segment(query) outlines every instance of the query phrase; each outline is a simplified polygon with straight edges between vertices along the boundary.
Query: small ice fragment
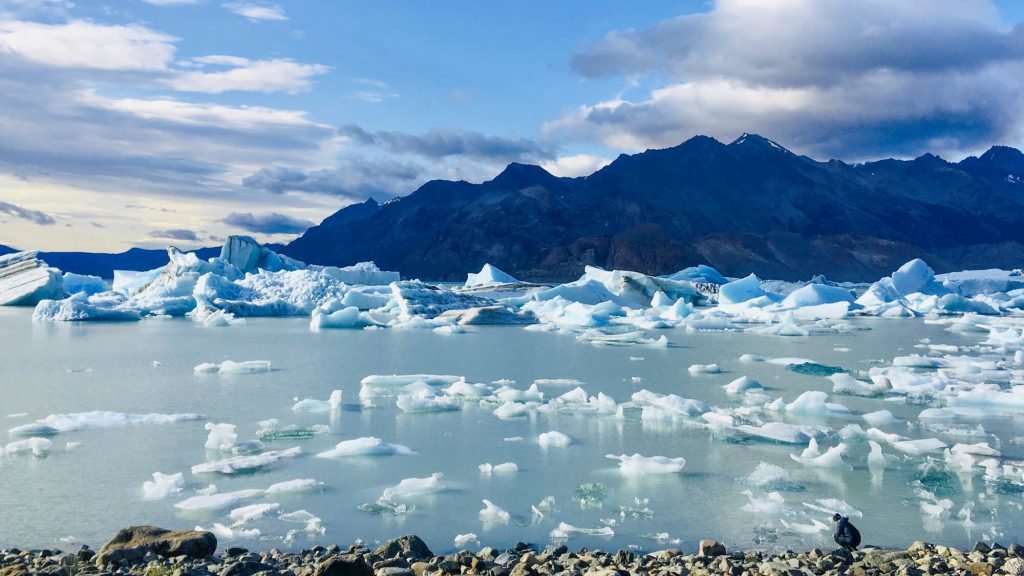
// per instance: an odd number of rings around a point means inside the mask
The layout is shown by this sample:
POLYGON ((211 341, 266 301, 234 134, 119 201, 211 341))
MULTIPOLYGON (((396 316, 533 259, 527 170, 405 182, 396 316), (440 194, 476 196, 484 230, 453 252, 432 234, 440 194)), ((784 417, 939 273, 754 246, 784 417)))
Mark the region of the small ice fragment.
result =
POLYGON ((718 364, 713 363, 711 364, 694 364, 688 367, 688 371, 690 375, 709 374, 716 374, 722 372, 718 364))
POLYGON ((548 431, 550 432, 541 433, 538 438, 538 442, 543 449, 554 447, 561 448, 567 447, 573 443, 573 439, 563 433, 556 431, 548 431))
POLYGON ((889 424, 894 424, 896 420, 892 413, 888 410, 881 410, 865 414, 862 416, 869 426, 877 427, 889 424))
POLYGON ((740 356, 739 360, 744 363, 752 363, 763 362, 767 359, 763 356, 752 354, 747 353, 740 356))
POLYGON ((764 389, 762 385, 756 380, 746 376, 742 376, 723 386, 727 394, 734 395, 744 394, 750 392, 762 392, 764 389))
POLYGON ((161 362, 157 360, 153 360, 152 362, 152 366, 154 367, 158 367, 162 366, 162 364, 161 362))
POLYGON ((42 457, 47 455, 52 447, 52 441, 46 438, 36 437, 32 437, 12 442, 7 445, 3 451, 6 455, 11 455, 29 452, 36 457, 42 457))
POLYGON ((444 487, 441 482, 442 473, 434 473, 427 477, 419 478, 414 477, 401 480, 398 485, 385 489, 381 499, 392 501, 399 499, 407 499, 434 493, 441 491, 444 487))
POLYGON ((153 472, 153 481, 145 481, 143 484, 143 497, 147 500, 158 500, 166 498, 170 494, 180 492, 184 486, 183 473, 177 473, 168 475, 157 472, 153 472))
POLYGON ((230 451, 235 445, 237 440, 236 427, 235 425, 224 423, 217 423, 207 422, 204 427, 209 433, 208 437, 204 446, 207 450, 222 451, 230 451))
POLYGON ((525 416, 529 413, 530 409, 529 405, 512 402, 505 402, 493 411, 493 414, 501 420, 508 420, 525 416))
POLYGON ((474 533, 468 533, 464 534, 459 534, 455 536, 454 541, 454 545, 458 548, 462 548, 466 546, 471 543, 478 541, 478 536, 474 533))
POLYGON ((507 524, 510 520, 510 514, 506 511, 492 503, 491 500, 483 499, 484 508, 480 511, 478 516, 485 526, 492 526, 500 524, 507 524))
POLYGON ((516 436, 512 437, 505 437, 503 440, 506 442, 519 442, 524 440, 524 438, 520 436, 516 436))
POLYGON ((752 491, 748 489, 742 492, 748 499, 748 503, 743 506, 741 510, 752 513, 761 514, 769 514, 773 515, 781 512, 784 504, 784 497, 778 492, 771 492, 764 496, 756 497, 752 491))
POLYGON ((321 489, 325 483, 312 479, 295 479, 276 483, 267 488, 266 493, 269 496, 281 494, 292 494, 313 491, 321 489))
POLYGON ((646 457, 639 454, 627 455, 619 455, 607 454, 606 458, 619 461, 619 471, 623 474, 629 476, 640 476, 652 474, 672 474, 680 472, 687 461, 683 458, 669 458, 662 456, 656 456, 646 457))
POLYGON ((189 498, 174 505, 176 508, 187 511, 196 511, 200 510, 211 511, 217 511, 229 508, 242 500, 251 498, 262 495, 265 491, 257 489, 244 489, 238 491, 210 494, 203 494, 189 498))
POLYGON ((208 374, 217 373, 223 375, 238 375, 268 372, 271 370, 271 362, 263 360, 254 360, 237 362, 229 360, 218 363, 206 363, 200 364, 194 367, 195 374, 208 374))
POLYGON ((614 532, 612 528, 607 526, 600 528, 592 529, 580 528, 561 521, 557 527, 551 530, 549 537, 553 539, 566 539, 573 535, 584 535, 610 538, 614 536, 614 532))
POLYGON ((879 443, 873 440, 869 440, 870 450, 868 457, 868 467, 875 470, 884 469, 886 465, 886 460, 879 443))
POLYGON ((501 464, 493 465, 489 463, 485 463, 478 466, 479 471, 482 475, 489 476, 493 474, 505 474, 514 473, 519 470, 517 465, 512 462, 507 462, 501 464))
POLYGON ((236 525, 243 524, 262 518, 270 512, 279 508, 281 504, 275 503, 261 503, 257 504, 253 504, 236 508, 230 511, 229 517, 236 525))
POLYGON ((389 444, 376 437, 365 437, 356 439, 339 442, 333 449, 315 454, 319 458, 336 458, 360 456, 379 456, 400 454, 404 455, 413 454, 412 450, 405 446, 396 444, 389 444))
POLYGON ((284 450, 270 451, 259 454, 252 455, 236 456, 220 460, 194 465, 191 469, 192 474, 209 473, 232 474, 243 472, 258 470, 285 458, 294 458, 302 453, 302 449, 298 446, 284 450))
POLYGON ((251 529, 246 529, 238 527, 229 527, 219 523, 214 523, 210 529, 197 525, 195 529, 198 531, 207 531, 212 533, 216 536, 218 540, 231 540, 257 538, 261 535, 261 531, 255 528, 251 529))
MULTIPOLYGON (((841 443, 836 446, 830 448, 825 452, 819 455, 814 455, 810 451, 810 446, 802 455, 798 456, 794 454, 790 455, 792 459, 805 466, 813 467, 834 468, 850 468, 843 460, 842 456, 848 447, 845 443, 841 443)), ((816 443, 813 439, 812 442, 816 450, 816 443)))

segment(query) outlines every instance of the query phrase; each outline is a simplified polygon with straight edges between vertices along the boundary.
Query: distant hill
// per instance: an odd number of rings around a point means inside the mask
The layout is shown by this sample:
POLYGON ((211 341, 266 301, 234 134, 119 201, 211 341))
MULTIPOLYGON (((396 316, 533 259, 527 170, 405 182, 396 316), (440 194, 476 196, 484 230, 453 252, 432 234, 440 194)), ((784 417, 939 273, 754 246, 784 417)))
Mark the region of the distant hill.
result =
POLYGON ((519 278, 534 280, 565 280, 577 277, 586 264, 663 274, 696 264, 710 264, 729 276, 755 272, 764 277, 801 280, 819 272, 837 280, 872 280, 889 273, 910 258, 922 257, 940 272, 971 267, 1021 267, 1024 263, 1024 153, 1009 147, 994 147, 984 154, 953 164, 929 153, 914 160, 886 160, 853 165, 836 160, 821 162, 793 153, 764 137, 746 134, 728 145, 701 135, 672 148, 622 156, 587 178, 559 178, 534 165, 511 164, 494 179, 480 184, 433 180, 409 195, 381 205, 372 200, 344 208, 285 247, 283 253, 310 263, 345 265, 368 259, 408 277, 460 280, 487 262, 519 278))
MULTIPOLYGON (((99 276, 106 279, 113 278, 113 270, 151 270, 165 265, 169 262, 166 249, 153 249, 133 248, 125 252, 113 254, 105 253, 75 252, 41 252, 39 257, 51 266, 66 272, 99 276)), ((220 255, 220 247, 199 248, 196 252, 199 258, 205 259, 220 255)))
POLYGON ((20 251, 18 250, 4 245, 0 245, 0 256, 12 253, 20 251))

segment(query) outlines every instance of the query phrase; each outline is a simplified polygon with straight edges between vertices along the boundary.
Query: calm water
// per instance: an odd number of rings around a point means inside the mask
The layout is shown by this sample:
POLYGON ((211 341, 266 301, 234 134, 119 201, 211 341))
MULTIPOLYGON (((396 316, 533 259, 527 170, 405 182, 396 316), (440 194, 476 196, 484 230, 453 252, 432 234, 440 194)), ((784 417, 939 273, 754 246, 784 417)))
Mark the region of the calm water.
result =
MULTIPOLYGON (((475 532, 483 544, 544 543, 559 521, 585 528, 603 527, 602 520, 615 519, 614 538, 573 536, 569 546, 664 548, 673 545, 692 550, 700 538, 713 537, 735 546, 781 547, 826 544, 828 535, 809 537, 783 531, 778 517, 801 523, 829 518, 801 505, 819 498, 841 498, 865 514, 854 520, 870 543, 899 547, 920 538, 966 546, 994 527, 1005 543, 1024 535, 1020 495, 988 492, 980 477, 951 486, 954 516, 945 522, 925 522, 911 487, 920 460, 909 460, 873 479, 866 466, 866 446, 854 448, 847 458, 855 470, 806 470, 789 458, 801 448, 757 442, 731 443, 698 428, 585 415, 544 415, 504 422, 474 404, 456 413, 404 414, 394 407, 358 409, 359 380, 369 374, 433 373, 463 375, 472 383, 513 378, 522 389, 538 378, 575 378, 592 394, 602 391, 621 402, 640 389, 701 399, 712 405, 733 405, 720 386, 744 374, 756 378, 788 402, 807 389, 832 389, 827 379, 793 373, 777 365, 740 363, 741 353, 803 357, 857 371, 912 351, 917 339, 930 337, 933 343, 973 344, 978 336, 951 333, 916 320, 858 320, 871 331, 791 339, 747 334, 664 331, 673 345, 669 349, 595 347, 558 334, 530 332, 517 327, 480 327, 465 335, 446 336, 415 330, 309 332, 307 319, 250 319, 245 327, 206 329, 185 320, 152 320, 134 324, 32 324, 30 310, 0 309, 0 420, 4 430, 51 414, 103 410, 133 413, 202 413, 211 421, 237 424, 240 441, 254 436, 258 421, 276 417, 284 424, 331 424, 331 434, 303 441, 273 444, 273 449, 301 445, 305 454, 256 473, 232 477, 189 474, 192 465, 220 457, 205 452, 203 421, 61 433, 47 458, 0 457, 0 545, 57 546, 64 536, 98 546, 119 527, 142 522, 180 529, 226 521, 226 514, 188 515, 172 506, 212 482, 223 492, 310 477, 326 483, 324 492, 275 498, 283 511, 305 509, 321 517, 327 534, 316 538, 299 537, 291 547, 365 540, 373 542, 404 533, 419 533, 436 552, 454 549, 454 535, 475 532), (747 501, 740 483, 762 461, 782 466, 804 490, 785 492, 785 512, 761 515, 740 510, 747 501), (417 499, 413 513, 374 515, 356 509, 404 478, 426 476, 443 472, 444 491, 417 499), (413 448, 415 455, 331 460, 310 457, 342 440, 372 435, 413 448), (636 453, 687 458, 682 474, 626 478, 604 454, 636 453), (193 374, 193 365, 219 360, 272 360, 275 371, 230 378, 193 374), (153 472, 185 472, 185 491, 160 501, 144 501, 141 486, 153 472), (333 389, 345 390, 341 415, 292 413, 294 397, 326 399, 333 389), (484 527, 477 516, 485 497, 513 515, 508 525, 484 527), (573 498, 580 484, 597 482, 606 487, 599 507, 582 508, 573 498), (541 450, 536 435, 557 429, 578 441, 568 448, 541 450), (478 464, 510 462, 520 466, 518 474, 481 477, 478 464), (555 497, 555 513, 534 524, 530 507, 549 495, 555 497), (715 362, 722 366, 723 374, 689 376, 688 365, 715 362), (975 528, 966 528, 954 515, 965 502, 973 502, 975 528), (621 506, 652 510, 638 518, 620 515, 621 506), (667 533, 678 545, 649 539, 655 533, 667 533), (66 442, 82 443, 69 451, 66 442)), ((858 414, 886 408, 901 420, 885 430, 919 438, 920 430, 910 427, 921 407, 860 398, 830 397, 848 406, 855 415, 808 421, 838 428, 862 421, 858 414)), ((248 547, 286 547, 279 539, 297 525, 267 517, 250 525, 263 531, 263 540, 239 540, 248 547)), ((1024 434, 1018 419, 989 418, 984 428, 1005 440, 1024 434)), ((1020 445, 1002 442, 1006 458, 1022 457, 1020 445)), ((548 397, 570 389, 548 387, 548 397)))

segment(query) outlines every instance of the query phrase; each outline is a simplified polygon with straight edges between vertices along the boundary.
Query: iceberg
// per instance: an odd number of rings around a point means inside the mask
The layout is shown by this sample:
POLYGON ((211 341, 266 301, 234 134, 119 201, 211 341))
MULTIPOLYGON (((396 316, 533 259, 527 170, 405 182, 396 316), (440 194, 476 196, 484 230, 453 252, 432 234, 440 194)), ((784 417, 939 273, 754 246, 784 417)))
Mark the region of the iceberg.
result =
POLYGON ((0 306, 27 306, 34 305, 44 300, 54 300, 63 298, 68 295, 63 286, 63 278, 59 270, 49 267, 44 261, 37 259, 38 251, 24 251, 0 256, 0 306))
POLYGON ((324 483, 313 479, 294 479, 273 484, 266 489, 265 493, 268 497, 282 494, 292 494, 316 491, 323 488, 324 483))
POLYGON ((166 424, 191 421, 204 420, 204 416, 197 414, 162 414, 158 413, 142 414, 133 414, 105 411, 94 411, 79 413, 57 414, 50 415, 33 423, 15 427, 9 430, 9 434, 13 436, 25 436, 42 428, 53 434, 89 429, 97 429, 146 424, 166 424))
POLYGON ((211 473, 216 473, 228 475, 260 470, 283 459, 297 457, 303 452, 299 446, 283 450, 275 450, 253 455, 241 455, 195 465, 191 467, 192 474, 211 473))
POLYGON ((612 528, 607 526, 599 528, 593 529, 580 528, 561 521, 556 528, 552 529, 549 535, 550 538, 558 540, 568 539, 573 535, 583 535, 610 538, 614 536, 614 532, 612 528))
POLYGON ((474 287, 489 286, 520 283, 520 281, 490 264, 486 262, 478 273, 469 273, 464 286, 468 288, 474 287))
POLYGON ((200 364, 194 367, 194 373, 199 374, 210 374, 214 373, 224 375, 240 375, 269 372, 271 371, 271 362, 263 360, 254 360, 237 362, 229 360, 226 360, 220 363, 206 363, 200 364))
POLYGON ((243 506, 231 510, 229 514, 230 520, 237 524, 243 524, 257 520, 265 516, 276 509, 280 508, 280 504, 276 503, 262 503, 243 506))
POLYGON ((784 497, 778 492, 770 492, 764 496, 756 497, 752 491, 748 489, 742 492, 748 499, 748 503, 743 506, 741 510, 750 513, 776 515, 782 511, 784 503, 784 497))
POLYGON ((493 474, 508 474, 518 472, 519 468, 514 462, 507 462, 501 464, 493 465, 489 463, 482 464, 478 466, 480 473, 485 476, 490 476, 493 474))
POLYGON ((1 453, 8 455, 13 455, 25 453, 30 453, 36 457, 42 457, 47 455, 52 447, 52 441, 46 438, 38 437, 30 437, 25 439, 14 441, 6 445, 1 453))
POLYGON ((101 278, 97 276, 87 275, 82 275, 69 272, 64 272, 62 279, 63 289, 69 294, 73 294, 81 292, 87 295, 93 295, 108 291, 107 283, 101 278))
POLYGON ((668 279, 680 281, 687 281, 695 283, 722 285, 728 283, 728 279, 725 277, 714 268, 706 265, 697 265, 699 266, 689 267, 667 276, 668 279))
POLYGON ((718 298, 719 304, 736 304, 746 302, 764 296, 765 292, 761 287, 759 278, 753 274, 747 275, 747 277, 724 284, 719 289, 718 298))
POLYGON ((541 433, 538 438, 539 445, 545 449, 554 447, 557 448, 563 448, 567 447, 573 443, 572 438, 558 431, 548 431, 550 432, 541 433))
POLYGON ((44 299, 39 301, 35 308, 33 315, 33 322, 101 321, 138 321, 141 317, 140 312, 125 303, 122 299, 106 297, 102 294, 89 296, 82 291, 67 298, 59 300, 44 299))
POLYGON ((843 461, 842 456, 845 452, 847 448, 846 444, 842 443, 830 448, 824 453, 819 452, 816 440, 811 439, 808 448, 800 455, 790 454, 790 457, 795 461, 805 466, 811 467, 834 468, 839 468, 846 469, 851 468, 843 461))
POLYGON ((463 548, 469 544, 478 541, 478 536, 474 533, 468 533, 464 534, 459 534, 454 537, 454 546, 457 548, 463 548))
POLYGON ((763 392, 764 389, 760 382, 747 376, 742 376, 723 386, 723 389, 730 395, 736 395, 745 394, 749 392, 763 392))
POLYGON ((469 308, 490 306, 494 304, 492 300, 477 296, 459 293, 448 290, 416 280, 394 282, 390 283, 392 297, 398 308, 401 320, 407 321, 417 317, 432 319, 449 310, 464 310, 469 308))
POLYGON ((510 519, 510 513, 499 507, 489 500, 483 499, 484 508, 480 511, 478 515, 480 519, 486 527, 509 523, 510 519))
POLYGON ((245 489, 231 492, 208 494, 201 494, 177 503, 173 506, 184 511, 220 511, 231 507, 243 500, 253 498, 264 494, 264 490, 254 489, 245 489))
POLYGON ((844 302, 853 303, 855 298, 853 293, 849 290, 844 288, 822 284, 809 284, 790 293, 781 303, 783 308, 799 308, 844 302))

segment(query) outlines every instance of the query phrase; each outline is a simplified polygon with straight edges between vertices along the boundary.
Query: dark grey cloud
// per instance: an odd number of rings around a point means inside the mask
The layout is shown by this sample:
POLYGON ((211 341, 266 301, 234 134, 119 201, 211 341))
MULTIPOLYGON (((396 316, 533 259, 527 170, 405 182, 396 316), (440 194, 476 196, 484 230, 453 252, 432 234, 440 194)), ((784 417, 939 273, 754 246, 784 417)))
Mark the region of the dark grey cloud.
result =
POLYGON ((326 194, 344 197, 354 200, 364 200, 370 197, 382 199, 410 192, 412 187, 424 179, 424 168, 416 164, 389 159, 348 157, 339 168, 307 171, 297 168, 286 167, 264 168, 243 179, 243 185, 248 188, 279 194, 287 192, 302 192, 326 194))
POLYGON ((556 149, 531 139, 515 136, 500 136, 488 135, 473 131, 433 129, 421 134, 414 134, 397 131, 382 131, 370 132, 357 125, 349 124, 338 129, 341 134, 361 144, 381 147, 391 152, 401 154, 412 154, 430 159, 437 159, 455 156, 473 160, 534 163, 555 157, 556 149))
POLYGON ((41 211, 26 209, 11 203, 0 201, 0 213, 5 213, 18 218, 32 222, 39 225, 52 225, 56 223, 56 219, 50 215, 41 211))
POLYGON ((232 212, 222 221, 226 224, 251 232, 267 234, 299 234, 315 224, 313 222, 278 213, 272 213, 256 215, 251 213, 244 213, 232 212))
POLYGON ((616 148, 636 149, 669 146, 700 132, 728 140, 744 132, 759 132, 810 155, 855 159, 936 151, 958 156, 997 143, 1019 144, 1024 138, 1024 25, 1005 26, 995 6, 986 0, 853 0, 765 2, 717 0, 708 12, 672 18, 646 29, 613 31, 572 57, 571 67, 586 78, 623 76, 656 86, 644 95, 620 97, 586 105, 544 125, 547 135, 599 141, 616 148))
POLYGON ((198 242, 200 239, 196 232, 185 229, 170 229, 166 230, 155 230, 150 232, 149 236, 155 238, 176 240, 198 242))

